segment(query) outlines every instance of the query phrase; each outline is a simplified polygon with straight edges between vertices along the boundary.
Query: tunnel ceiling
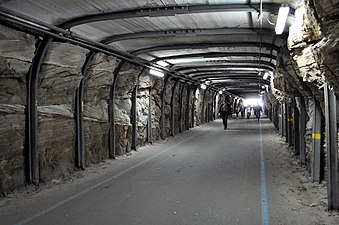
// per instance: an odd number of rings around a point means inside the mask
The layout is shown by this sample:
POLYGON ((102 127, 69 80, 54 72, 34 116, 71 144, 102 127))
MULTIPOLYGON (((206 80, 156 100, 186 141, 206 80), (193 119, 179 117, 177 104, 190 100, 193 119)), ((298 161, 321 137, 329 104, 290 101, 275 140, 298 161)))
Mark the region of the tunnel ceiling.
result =
POLYGON ((260 0, 236 0, 232 1, 212 0, 150 0, 146 1, 128 0, 56 0, 9 0, 0 1, 1 9, 10 10, 52 25, 67 29, 90 40, 101 42, 121 51, 130 53, 153 63, 166 62, 171 70, 180 75, 188 75, 194 80, 201 82, 209 81, 211 86, 221 89, 225 88, 230 93, 244 97, 258 94, 262 85, 269 84, 269 80, 263 80, 264 72, 274 72, 276 64, 276 59, 281 46, 285 44, 288 34, 288 26, 292 23, 294 10, 299 0, 278 0, 262 1, 262 25, 258 19, 260 15, 260 0), (282 35, 276 35, 274 31, 280 4, 288 4, 290 8, 290 15, 282 35))

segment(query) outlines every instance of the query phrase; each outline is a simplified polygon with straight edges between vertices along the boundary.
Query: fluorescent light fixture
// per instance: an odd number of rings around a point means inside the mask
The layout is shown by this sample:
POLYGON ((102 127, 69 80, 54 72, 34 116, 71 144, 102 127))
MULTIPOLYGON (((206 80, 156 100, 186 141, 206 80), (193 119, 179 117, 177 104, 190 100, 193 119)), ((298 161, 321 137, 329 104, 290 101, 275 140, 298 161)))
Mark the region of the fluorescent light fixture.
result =
POLYGON ((223 94, 223 90, 222 92, 220 89, 219 94, 223 94))
POLYGON ((206 89, 206 85, 202 83, 200 87, 202 88, 200 89, 206 89))
POLYGON ((289 6, 285 5, 282 5, 279 9, 279 11, 277 19, 275 31, 278 35, 282 34, 288 17, 289 11, 289 6))
POLYGON ((266 72, 263 77, 264 80, 265 78, 265 81, 268 77, 270 75, 266 72))
POLYGON ((166 67, 170 65, 166 62, 164 61, 157 61, 156 63, 161 66, 166 67))
POLYGON ((164 73, 158 70, 151 69, 149 70, 150 74, 151 74, 155 76, 162 77, 164 77, 164 73))

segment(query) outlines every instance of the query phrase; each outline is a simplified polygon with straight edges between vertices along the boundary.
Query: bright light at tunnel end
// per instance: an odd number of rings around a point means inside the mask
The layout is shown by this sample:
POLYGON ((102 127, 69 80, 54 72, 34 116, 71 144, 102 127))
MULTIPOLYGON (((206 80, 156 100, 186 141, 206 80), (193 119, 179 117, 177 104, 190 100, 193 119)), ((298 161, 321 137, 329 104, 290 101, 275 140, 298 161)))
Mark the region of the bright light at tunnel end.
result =
POLYGON ((289 6, 287 5, 282 5, 279 9, 276 25, 275 30, 276 34, 280 35, 281 34, 283 33, 286 22, 288 17, 289 11, 289 6))
POLYGON ((248 98, 250 99, 245 99, 244 101, 244 105, 247 106, 254 106, 259 104, 259 105, 263 107, 263 103, 262 99, 258 98, 248 98))

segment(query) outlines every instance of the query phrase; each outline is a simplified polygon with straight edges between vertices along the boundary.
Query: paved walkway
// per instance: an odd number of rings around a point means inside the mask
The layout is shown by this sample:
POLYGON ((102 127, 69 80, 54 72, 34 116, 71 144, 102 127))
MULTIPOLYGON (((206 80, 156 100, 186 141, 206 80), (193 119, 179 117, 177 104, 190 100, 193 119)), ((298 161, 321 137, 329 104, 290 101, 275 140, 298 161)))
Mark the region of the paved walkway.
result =
POLYGON ((215 225, 242 224, 246 225, 267 224, 333 224, 339 219, 332 216, 329 221, 326 213, 314 216, 313 208, 301 204, 296 193, 288 193, 288 187, 299 185, 293 176, 293 170, 288 164, 284 164, 280 151, 286 151, 286 146, 281 140, 268 119, 262 119, 261 125, 254 119, 231 119, 228 130, 224 130, 220 120, 201 126, 163 142, 142 148, 130 157, 124 157, 92 167, 84 172, 78 172, 84 177, 76 178, 61 185, 47 186, 37 194, 29 194, 23 201, 24 194, 17 196, 6 205, 0 208, 0 224, 73 224, 89 225, 94 224, 106 225, 110 224, 133 225, 215 225))

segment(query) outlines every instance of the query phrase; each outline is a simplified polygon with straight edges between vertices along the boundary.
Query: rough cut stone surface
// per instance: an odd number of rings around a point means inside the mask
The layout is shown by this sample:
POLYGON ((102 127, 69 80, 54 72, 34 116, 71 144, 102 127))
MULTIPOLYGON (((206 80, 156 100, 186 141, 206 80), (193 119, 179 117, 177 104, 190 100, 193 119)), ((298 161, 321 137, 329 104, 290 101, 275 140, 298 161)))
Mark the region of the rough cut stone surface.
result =
POLYGON ((28 73, 31 62, 34 56, 35 46, 35 37, 12 29, 4 26, 0 25, 0 194, 23 186, 25 182, 25 140, 25 121, 26 89, 26 77, 28 73))
POLYGON ((146 145, 147 141, 148 124, 149 108, 149 99, 151 95, 151 108, 152 130, 152 141, 158 140, 160 137, 160 128, 161 106, 161 96, 163 85, 163 79, 154 77, 148 74, 148 70, 145 70, 143 74, 139 78, 138 90, 137 103, 137 120, 138 134, 137 132, 138 140, 138 146, 146 145))
POLYGON ((54 179, 67 176, 74 170, 75 142, 75 131, 74 108, 75 93, 82 77, 81 73, 81 69, 85 60, 88 50, 84 49, 80 47, 65 43, 53 43, 49 47, 43 62, 39 78, 39 96, 38 100, 39 118, 39 124, 38 128, 39 132, 38 149, 39 153, 40 173, 40 177, 42 181, 54 179))
POLYGON ((86 73, 84 77, 84 93, 83 112, 85 120, 84 124, 85 128, 85 136, 86 164, 89 165, 93 163, 98 163, 105 159, 107 159, 109 154, 109 122, 108 107, 111 89, 113 81, 113 72, 119 62, 115 57, 106 55, 101 53, 97 53, 90 62, 86 73))
POLYGON ((115 113, 116 135, 116 155, 122 155, 127 152, 131 151, 131 132, 132 134, 131 125, 131 101, 132 93, 134 88, 137 84, 138 77, 142 71, 141 67, 129 63, 125 63, 120 70, 116 85, 115 96, 114 109, 115 113))

